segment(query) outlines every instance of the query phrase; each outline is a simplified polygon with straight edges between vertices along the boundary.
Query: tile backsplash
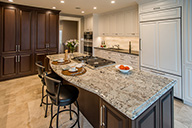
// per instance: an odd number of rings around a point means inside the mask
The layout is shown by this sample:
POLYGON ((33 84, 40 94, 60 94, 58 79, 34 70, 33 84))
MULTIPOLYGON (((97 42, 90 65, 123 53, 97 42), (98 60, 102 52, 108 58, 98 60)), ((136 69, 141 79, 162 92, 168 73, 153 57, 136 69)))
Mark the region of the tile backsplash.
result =
POLYGON ((129 49, 129 41, 131 41, 131 44, 132 50, 137 51, 139 51, 139 37, 101 37, 101 41, 105 41, 107 47, 112 47, 114 45, 119 45, 121 49, 129 49))

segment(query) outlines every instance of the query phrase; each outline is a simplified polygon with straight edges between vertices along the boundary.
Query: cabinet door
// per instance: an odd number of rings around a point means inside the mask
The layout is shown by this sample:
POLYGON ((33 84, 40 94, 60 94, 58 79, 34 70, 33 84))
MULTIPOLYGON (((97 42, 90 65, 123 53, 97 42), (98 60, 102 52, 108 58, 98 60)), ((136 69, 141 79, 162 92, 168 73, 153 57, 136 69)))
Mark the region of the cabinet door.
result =
POLYGON ((18 56, 18 74, 20 74, 24 75, 25 74, 29 74, 33 72, 33 62, 34 64, 33 59, 33 55, 31 54, 21 54, 19 55, 18 56))
POLYGON ((174 116, 173 118, 174 110, 173 98, 173 94, 172 90, 170 91, 163 96, 160 100, 160 109, 159 107, 160 111, 160 128, 174 128, 174 116))
POLYGON ((37 17, 36 22, 36 46, 35 50, 38 51, 46 50, 46 13, 44 12, 37 12, 36 19, 37 17))
POLYGON ((46 35, 46 39, 49 44, 49 50, 57 50, 58 44, 58 36, 59 38, 58 34, 58 30, 59 32, 58 27, 58 14, 51 13, 47 14, 49 15, 49 22, 46 23, 49 23, 48 28, 46 30, 47 34, 46 35))
POLYGON ((155 103, 150 107, 140 116, 136 119, 136 128, 159 128, 159 119, 160 121, 159 116, 159 101, 158 101, 155 103))
POLYGON ((117 36, 116 25, 117 25, 116 20, 116 14, 112 14, 110 15, 109 16, 109 35, 113 36, 117 36))
POLYGON ((4 77, 10 77, 16 75, 17 71, 17 55, 3 55, 1 59, 1 71, 2 69, 1 76, 4 77))
POLYGON ((140 5, 139 8, 139 13, 148 12, 159 10, 162 10, 163 9, 175 7, 182 6, 182 0, 160 0, 162 1, 157 1, 145 3, 140 5))
POLYGON ((124 18, 124 12, 120 12, 116 14, 116 20, 117 24, 116 29, 118 37, 119 36, 124 36, 124 25, 125 27, 124 23, 125 19, 124 18))
POLYGON ((100 107, 102 116, 101 114, 100 118, 101 118, 100 122, 101 120, 100 124, 101 128, 127 128, 128 126, 128 121, 127 117, 123 115, 118 111, 114 108, 110 106, 110 105, 103 101, 101 101, 101 105, 100 107))
POLYGON ((18 12, 17 14, 17 9, 15 8, 4 7, 3 10, 3 33, 2 31, 3 35, 3 39, 1 47, 2 50, 0 50, 4 53, 16 53, 16 46, 18 39, 18 33, 17 29, 18 31, 17 23, 18 19, 17 16, 18 12))
POLYGON ((154 22, 149 22, 147 23, 141 23, 140 25, 140 29, 141 45, 141 66, 143 66, 155 69, 157 68, 156 55, 156 48, 157 50, 156 41, 156 23, 154 22))
POLYGON ((41 61, 43 66, 44 64, 45 66, 45 58, 47 54, 46 52, 42 53, 36 53, 35 56, 35 62, 34 63, 38 61, 41 61))
POLYGON ((184 102, 188 104, 192 105, 192 66, 184 66, 184 70, 185 68, 184 73, 184 86, 185 84, 184 89, 184 102))
POLYGON ((158 49, 157 53, 158 57, 158 68, 159 70, 171 73, 178 75, 181 75, 181 40, 180 35, 181 37, 180 28, 181 24, 179 19, 175 20, 171 20, 161 21, 157 22, 158 28, 158 49))
POLYGON ((109 15, 104 15, 103 19, 104 17, 103 22, 103 24, 104 34, 102 35, 107 36, 109 35, 109 15))
POLYGON ((20 13, 19 12, 20 16, 20 25, 19 23, 20 29, 20 33, 19 31, 20 36, 20 40, 18 46, 18 51, 23 52, 32 52, 32 44, 33 36, 32 38, 33 30, 32 32, 33 27, 32 20, 32 12, 34 11, 30 10, 22 9, 19 11, 20 13))

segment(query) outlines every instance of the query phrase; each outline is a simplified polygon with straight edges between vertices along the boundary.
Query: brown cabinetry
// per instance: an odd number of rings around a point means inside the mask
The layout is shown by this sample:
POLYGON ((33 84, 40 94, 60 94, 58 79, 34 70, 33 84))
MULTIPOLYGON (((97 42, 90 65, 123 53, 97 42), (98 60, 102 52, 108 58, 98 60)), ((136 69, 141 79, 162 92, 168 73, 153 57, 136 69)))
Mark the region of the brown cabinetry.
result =
POLYGON ((0 55, 1 59, 0 64, 0 80, 8 79, 31 74, 35 74, 35 65, 34 63, 38 60, 44 61, 45 56, 51 52, 57 53, 58 49, 58 25, 59 11, 54 10, 50 10, 19 5, 7 3, 0 2, 0 55), (42 56, 37 56, 41 54, 45 54, 43 59, 42 56))
POLYGON ((100 128, 128 128, 128 118, 122 114, 110 105, 104 101, 102 100, 101 99, 100 108, 100 128))

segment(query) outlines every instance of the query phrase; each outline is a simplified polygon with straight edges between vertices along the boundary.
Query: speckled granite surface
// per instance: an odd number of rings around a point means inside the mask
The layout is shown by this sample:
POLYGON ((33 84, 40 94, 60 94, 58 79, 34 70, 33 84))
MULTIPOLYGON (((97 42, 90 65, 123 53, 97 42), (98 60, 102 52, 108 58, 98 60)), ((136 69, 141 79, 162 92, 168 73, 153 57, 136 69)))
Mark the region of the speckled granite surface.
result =
MULTIPOLYGON (((128 74, 123 74, 116 70, 114 65, 93 70, 86 67, 87 71, 85 74, 78 76, 66 76, 61 73, 63 65, 51 65, 52 59, 59 58, 63 58, 65 54, 58 54, 56 55, 51 55, 47 56, 50 60, 50 64, 53 70, 60 76, 66 80, 76 85, 77 86, 94 93, 96 94, 120 111, 125 115, 131 119, 133 120, 136 118, 152 104, 164 94, 171 88, 175 85, 175 81, 170 79, 159 76, 154 75, 146 72, 140 71, 134 69, 128 74)), ((75 53, 74 56, 84 55, 83 54, 75 53)), ((72 61, 71 63, 77 63, 73 61, 72 61)))

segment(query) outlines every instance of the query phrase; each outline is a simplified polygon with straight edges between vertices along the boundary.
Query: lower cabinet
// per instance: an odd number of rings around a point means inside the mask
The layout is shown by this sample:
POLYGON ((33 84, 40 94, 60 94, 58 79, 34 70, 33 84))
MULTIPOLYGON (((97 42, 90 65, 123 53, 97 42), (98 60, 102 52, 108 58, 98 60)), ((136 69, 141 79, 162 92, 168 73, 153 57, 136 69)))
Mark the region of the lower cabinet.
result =
POLYGON ((147 111, 146 111, 140 116, 136 119, 135 124, 136 128, 159 128, 159 118, 160 120, 159 115, 159 102, 154 103, 147 111))
POLYGON ((189 66, 184 66, 184 103, 188 104, 192 106, 192 65, 187 65, 189 66))
POLYGON ((135 120, 135 128, 174 128, 174 115, 173 93, 173 89, 171 89, 158 100, 144 112, 135 120))
POLYGON ((33 73, 34 68, 33 64, 34 64, 33 54, 20 54, 18 57, 18 74, 22 75, 29 74, 33 73))
POLYGON ((2 55, 1 60, 1 75, 0 80, 11 79, 9 78, 14 78, 26 75, 33 74, 33 66, 34 68, 33 63, 34 63, 33 60, 33 54, 28 53, 25 53, 21 54, 10 54, 2 55))
POLYGON ((17 61, 17 55, 13 54, 9 54, 7 55, 2 55, 1 60, 1 79, 10 77, 11 76, 15 76, 17 73, 17 64, 18 66, 17 61))
POLYGON ((94 49, 94 55, 102 58, 108 59, 114 61, 118 64, 126 64, 138 69, 139 67, 139 56, 135 55, 128 54, 126 53, 122 53, 111 51, 104 50, 100 49, 94 49))
POLYGON ((110 105, 104 101, 102 100, 101 99, 100 106, 100 128, 128 128, 128 118, 122 114, 110 105))

